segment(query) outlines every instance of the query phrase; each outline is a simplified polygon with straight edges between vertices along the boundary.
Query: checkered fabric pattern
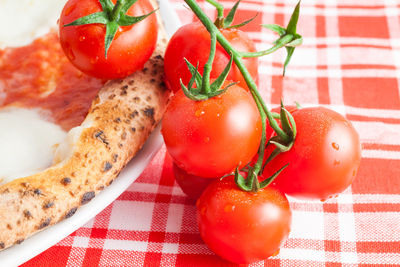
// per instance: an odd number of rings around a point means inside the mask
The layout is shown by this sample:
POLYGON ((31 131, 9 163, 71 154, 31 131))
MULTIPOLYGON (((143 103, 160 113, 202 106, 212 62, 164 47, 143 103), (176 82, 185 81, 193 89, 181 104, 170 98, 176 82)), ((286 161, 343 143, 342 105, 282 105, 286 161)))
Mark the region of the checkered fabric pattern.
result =
MULTIPOLYGON (((303 0, 298 31, 304 38, 304 44, 295 52, 284 79, 281 75, 285 50, 260 59, 260 71, 259 88, 266 102, 276 107, 282 97, 286 103, 299 102, 303 105, 325 105, 341 113, 351 120, 360 135, 363 148, 361 165, 356 179, 352 186, 336 198, 324 202, 289 199, 293 213, 292 232, 277 256, 250 266, 400 266, 400 0, 303 0)), ((195 205, 181 191, 174 181, 170 158, 163 147, 138 180, 114 202, 88 223, 54 246, 27 262, 24 266, 234 266, 214 255, 202 241, 198 232, 195 219, 195 205)), ((269 23, 286 24, 296 3, 294 0, 242 0, 237 20, 241 21, 259 13, 254 22, 244 28, 257 43, 259 49, 267 48, 277 36, 258 25, 269 23)), ((182 1, 174 0, 173 4, 183 23, 190 23, 194 18, 182 1)), ((215 16, 215 9, 201 2, 208 15, 215 16)), ((233 5, 234 1, 223 1, 227 8, 233 5)))

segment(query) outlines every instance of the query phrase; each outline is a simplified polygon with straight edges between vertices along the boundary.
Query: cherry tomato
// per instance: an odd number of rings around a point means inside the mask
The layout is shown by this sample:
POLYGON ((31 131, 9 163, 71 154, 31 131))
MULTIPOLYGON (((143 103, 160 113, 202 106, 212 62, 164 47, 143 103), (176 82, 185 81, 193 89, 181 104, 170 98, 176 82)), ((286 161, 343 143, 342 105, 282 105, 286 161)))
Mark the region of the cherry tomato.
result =
POLYGON ((189 174, 185 171, 181 169, 174 163, 173 164, 173 170, 175 177, 175 179, 178 184, 184 193, 190 198, 194 200, 197 200, 210 183, 214 181, 214 179, 212 178, 206 178, 193 175, 189 174))
POLYGON ((197 202, 197 210, 199 230, 202 238, 211 250, 221 257, 229 261, 240 264, 248 263, 263 260, 279 252, 279 248, 285 241, 290 231, 291 217, 291 212, 287 198, 279 190, 269 187, 260 190, 256 193, 245 192, 239 189, 236 185, 232 176, 222 179, 222 181, 218 180, 209 185, 203 193, 197 202))
POLYGON ((178 167, 193 175, 213 178, 222 176, 233 171, 237 167, 242 167, 249 162, 257 152, 261 137, 261 119, 256 105, 250 93, 235 84, 222 94, 204 101, 193 101, 186 97, 182 90, 178 91, 172 99, 165 113, 162 124, 162 132, 167 149, 178 167))
MULTIPOLYGON (((357 133, 350 122, 337 112, 321 107, 315 107, 300 109, 292 113, 297 126, 297 135, 293 147, 287 152, 281 153, 269 163, 264 171, 263 176, 266 177, 271 175, 280 168, 289 162, 289 164, 275 180, 273 184, 283 192, 289 195, 301 198, 326 199, 341 192, 351 184, 355 177, 360 163, 361 155, 361 147, 359 138, 357 133)), ((266 152, 271 153, 272 148, 266 152)))
MULTIPOLYGON (((164 64, 166 83, 169 88, 175 92, 181 89, 180 78, 186 86, 191 78, 191 74, 184 60, 185 57, 189 62, 195 66, 199 63, 199 72, 203 74, 203 68, 208 59, 210 50, 210 34, 201 23, 195 22, 181 27, 171 38, 167 47, 164 64)), ((221 29, 220 31, 233 47, 239 51, 248 52, 255 52, 256 49, 254 44, 247 34, 237 29, 221 29)), ((229 62, 230 58, 229 54, 223 49, 221 45, 217 44, 215 59, 212 67, 211 78, 217 78, 229 62)), ((258 79, 258 58, 247 58, 243 60, 254 81, 258 79)), ((247 83, 234 63, 227 79, 235 82, 239 82, 240 86, 247 88, 247 83)))
MULTIPOLYGON (((59 20, 60 29, 60 41, 65 54, 74 65, 83 72, 92 76, 105 79, 112 79, 124 77, 142 68, 145 62, 149 59, 155 48, 157 39, 158 27, 157 20, 154 13, 139 23, 128 26, 120 26, 114 39, 108 51, 107 58, 105 58, 105 40, 106 27, 102 24, 93 24, 63 27, 67 24, 87 15, 102 11, 102 8, 98 0, 69 0, 64 7, 59 20)), ((128 10, 127 14, 131 16, 138 16, 150 13, 153 9, 149 0, 142 0, 137 2, 128 10)))

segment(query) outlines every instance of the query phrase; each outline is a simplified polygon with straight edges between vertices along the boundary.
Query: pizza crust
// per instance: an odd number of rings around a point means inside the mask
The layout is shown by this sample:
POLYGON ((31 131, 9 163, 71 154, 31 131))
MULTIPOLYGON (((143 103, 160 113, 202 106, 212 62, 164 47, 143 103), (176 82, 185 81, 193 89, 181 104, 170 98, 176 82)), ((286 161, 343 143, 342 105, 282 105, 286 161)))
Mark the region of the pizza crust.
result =
POLYGON ((72 216, 80 206, 86 204, 115 179, 123 168, 141 148, 152 131, 160 120, 165 110, 170 94, 165 88, 163 81, 163 57, 167 41, 160 28, 158 45, 154 53, 143 69, 121 80, 114 80, 106 83, 94 100, 86 118, 81 126, 71 130, 67 142, 59 147, 55 158, 56 164, 42 172, 26 177, 17 179, 0 187, 0 250, 22 242, 31 235, 49 226, 72 216))

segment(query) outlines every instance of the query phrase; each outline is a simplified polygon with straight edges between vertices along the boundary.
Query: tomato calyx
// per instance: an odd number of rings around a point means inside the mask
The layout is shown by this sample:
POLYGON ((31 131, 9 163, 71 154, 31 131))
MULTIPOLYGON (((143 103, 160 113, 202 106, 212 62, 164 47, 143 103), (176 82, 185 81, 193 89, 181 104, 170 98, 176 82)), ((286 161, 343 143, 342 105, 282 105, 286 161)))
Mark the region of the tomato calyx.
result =
POLYGON ((274 136, 268 140, 267 146, 272 144, 276 147, 267 159, 261 170, 262 172, 267 164, 280 153, 289 151, 292 147, 295 141, 296 136, 297 132, 296 125, 293 117, 290 112, 286 109, 281 100, 281 104, 279 117, 283 131, 286 135, 284 139, 278 132, 276 136, 274 136))
POLYGON ((235 182, 238 187, 242 190, 247 192, 251 192, 255 193, 271 184, 274 180, 289 164, 290 163, 288 163, 269 177, 265 179, 260 182, 258 178, 258 176, 254 168, 254 167, 249 166, 247 171, 246 169, 247 174, 247 178, 246 178, 240 173, 238 169, 235 170, 234 177, 235 182))
POLYGON ((286 28, 276 24, 266 24, 262 25, 262 26, 279 34, 279 38, 273 42, 274 46, 266 50, 257 52, 245 53, 241 53, 242 57, 257 57, 269 54, 283 47, 286 47, 287 55, 284 63, 283 70, 283 76, 285 76, 286 68, 289 63, 292 56, 296 47, 302 44, 303 39, 301 35, 297 33, 297 26, 300 10, 300 0, 294 10, 292 14, 289 22, 286 28))
POLYGON ((241 0, 237 1, 230 11, 226 17, 224 17, 224 7, 218 2, 214 0, 205 0, 209 3, 215 7, 216 7, 218 15, 214 23, 217 28, 220 29, 240 28, 246 25, 255 19, 258 15, 258 13, 253 17, 245 21, 235 25, 232 25, 232 23, 238 7, 241 1, 241 0))
POLYGON ((145 19, 159 9, 156 9, 147 14, 140 16, 135 17, 127 15, 127 13, 131 6, 137 2, 137 0, 117 0, 115 5, 109 0, 99 0, 102 7, 103 11, 90 14, 86 16, 80 18, 70 23, 63 25, 64 27, 73 26, 77 26, 91 24, 101 24, 105 25, 106 29, 105 40, 104 39, 105 49, 105 58, 107 58, 107 53, 112 42, 113 41, 119 27, 122 26, 129 26, 137 23, 145 19))
MULTIPOLYGON (((215 81, 210 84, 210 73, 211 69, 208 62, 206 63, 203 77, 198 70, 198 64, 195 68, 186 58, 184 59, 192 75, 187 87, 183 83, 181 79, 180 81, 182 90, 188 98, 195 101, 199 101, 206 100, 210 98, 214 97, 223 93, 230 87, 238 83, 231 83, 224 87, 226 88, 221 89, 222 85, 224 84, 227 77, 231 68, 233 61, 232 54, 229 62, 223 71, 220 75, 215 81), (194 83, 196 83, 196 87, 193 87, 194 83), (208 67, 210 71, 206 71, 208 67)), ((211 43, 215 42, 214 49, 214 55, 215 53, 216 38, 214 35, 214 42, 212 37, 211 43)))

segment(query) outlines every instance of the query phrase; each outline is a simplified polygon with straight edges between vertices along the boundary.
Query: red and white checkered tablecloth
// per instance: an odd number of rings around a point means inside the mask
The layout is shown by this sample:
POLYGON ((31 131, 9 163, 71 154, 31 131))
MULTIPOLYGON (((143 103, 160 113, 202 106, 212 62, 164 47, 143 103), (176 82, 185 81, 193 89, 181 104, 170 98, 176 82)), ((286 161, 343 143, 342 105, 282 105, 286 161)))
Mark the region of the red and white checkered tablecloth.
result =
MULTIPOLYGON (((281 77, 284 51, 260 59, 260 90, 266 102, 276 106, 282 97, 286 103, 300 102, 303 106, 320 104, 328 106, 340 112, 350 119, 360 135, 363 148, 361 165, 354 184, 335 199, 324 202, 290 199, 293 217, 291 234, 278 255, 265 261, 252 264, 251 266, 364 266, 372 265, 400 266, 400 0, 303 0, 298 31, 304 38, 304 44, 295 51, 285 78, 281 77)), ((232 266, 213 254, 201 240, 196 226, 194 203, 187 199, 174 181, 170 158, 163 147, 141 176, 120 197, 88 223, 54 246, 26 263, 22 266, 232 266)), ((242 0, 238 14, 239 21, 260 13, 252 24, 245 27, 261 49, 269 46, 276 36, 258 25, 269 23, 286 24, 295 4, 296 0, 242 0)), ((173 4, 183 23, 191 22, 193 17, 182 1, 174 0, 173 4)), ((215 16, 215 10, 208 5, 202 4, 208 15, 215 16)), ((234 1, 223 1, 227 7, 233 6, 234 1)))

